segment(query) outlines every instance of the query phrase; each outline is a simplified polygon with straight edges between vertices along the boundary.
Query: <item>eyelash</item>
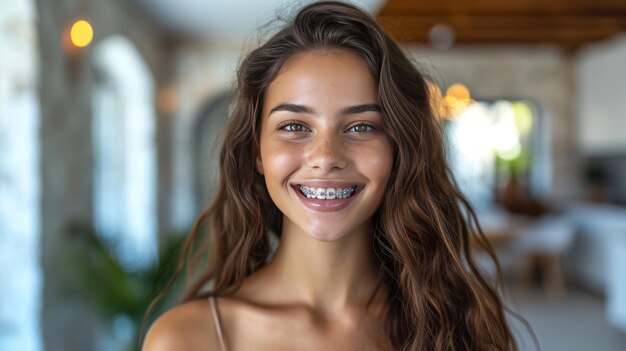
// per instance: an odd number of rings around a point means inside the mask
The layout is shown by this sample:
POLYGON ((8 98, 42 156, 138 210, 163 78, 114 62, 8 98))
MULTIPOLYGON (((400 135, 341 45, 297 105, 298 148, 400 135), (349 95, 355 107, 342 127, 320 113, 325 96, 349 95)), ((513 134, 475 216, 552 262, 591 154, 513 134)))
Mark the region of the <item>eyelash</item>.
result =
MULTIPOLYGON (((279 130, 283 130, 289 133, 294 133, 301 132, 310 131, 310 129, 302 124, 303 123, 293 120, 289 120, 280 123, 276 129, 279 130), (308 130, 287 130, 283 128, 290 126, 294 126, 295 125, 300 126, 308 130)), ((353 125, 348 129, 350 130, 356 127, 361 126, 365 126, 369 128, 367 131, 355 132, 360 134, 363 133, 372 132, 377 129, 370 123, 364 121, 360 121, 353 125)))

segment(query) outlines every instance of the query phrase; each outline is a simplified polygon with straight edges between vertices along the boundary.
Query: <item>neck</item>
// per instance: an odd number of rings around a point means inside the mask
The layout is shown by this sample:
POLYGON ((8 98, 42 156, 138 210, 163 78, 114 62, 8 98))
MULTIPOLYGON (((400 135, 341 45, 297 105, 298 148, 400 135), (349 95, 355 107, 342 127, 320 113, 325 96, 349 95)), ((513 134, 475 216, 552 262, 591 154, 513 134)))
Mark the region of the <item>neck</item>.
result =
POLYGON ((368 304, 379 283, 379 265, 372 250, 372 234, 369 223, 358 230, 332 242, 326 242, 315 240, 288 223, 284 223, 280 244, 274 257, 267 267, 275 272, 278 285, 284 287, 284 299, 294 301, 307 305, 313 308, 331 313, 353 307, 360 307, 368 304))

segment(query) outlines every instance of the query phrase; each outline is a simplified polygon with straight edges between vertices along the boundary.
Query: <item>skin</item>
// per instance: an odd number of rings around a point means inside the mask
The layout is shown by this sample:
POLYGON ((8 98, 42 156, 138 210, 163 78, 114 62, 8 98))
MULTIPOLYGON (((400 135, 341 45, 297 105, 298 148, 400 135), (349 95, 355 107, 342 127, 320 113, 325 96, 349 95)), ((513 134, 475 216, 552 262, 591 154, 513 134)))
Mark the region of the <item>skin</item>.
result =
MULTIPOLYGON (((297 55, 284 64, 277 77, 268 88, 263 108, 260 136, 260 154, 256 162, 258 172, 263 174, 270 196, 284 215, 282 238, 275 256, 270 263, 244 280, 240 289, 230 296, 219 298, 219 310, 228 350, 315 350, 330 349, 353 350, 381 349, 385 347, 381 319, 387 292, 381 287, 377 290, 379 269, 371 249, 371 217, 380 206, 392 168, 393 152, 390 140, 382 130, 383 116, 377 105, 377 84, 362 60, 354 54, 344 51, 316 51, 297 55), (292 185, 330 180, 347 184, 359 184, 359 190, 346 208, 337 211, 323 212, 305 206, 292 185), (346 107, 359 107, 346 114, 346 107)), ((196 350, 219 349, 208 303, 204 301, 194 301, 174 308, 156 321, 147 335, 144 350, 166 350, 177 349, 196 350)))

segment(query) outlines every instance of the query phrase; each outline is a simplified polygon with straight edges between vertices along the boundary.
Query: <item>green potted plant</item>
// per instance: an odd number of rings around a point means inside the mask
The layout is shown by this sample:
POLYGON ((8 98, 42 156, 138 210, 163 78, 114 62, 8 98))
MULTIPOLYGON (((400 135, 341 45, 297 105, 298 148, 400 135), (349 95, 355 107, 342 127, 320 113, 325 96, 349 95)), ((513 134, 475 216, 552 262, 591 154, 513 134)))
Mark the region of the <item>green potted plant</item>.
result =
MULTIPOLYGON (((115 253, 113 244, 108 243, 89 225, 78 222, 71 222, 66 231, 70 243, 68 252, 63 258, 63 264, 69 272, 74 280, 75 293, 85 296, 112 331, 121 327, 127 339, 125 349, 132 350, 136 348, 143 320, 150 303, 165 287, 173 275, 179 250, 182 244, 183 235, 172 235, 172 240, 163 245, 156 262, 139 270, 133 270, 125 266, 115 253)), ((156 315, 172 302, 180 284, 176 281, 175 286, 165 298, 160 300, 146 320, 146 325, 150 324, 156 315)))

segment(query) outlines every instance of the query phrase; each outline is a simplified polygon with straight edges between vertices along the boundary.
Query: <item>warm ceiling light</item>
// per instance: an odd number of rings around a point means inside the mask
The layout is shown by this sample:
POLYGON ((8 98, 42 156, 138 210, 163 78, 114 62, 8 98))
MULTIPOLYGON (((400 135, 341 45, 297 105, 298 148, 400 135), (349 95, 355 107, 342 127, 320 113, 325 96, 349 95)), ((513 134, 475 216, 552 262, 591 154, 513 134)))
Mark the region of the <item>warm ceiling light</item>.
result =
POLYGON ((71 41, 75 46, 80 48, 88 46, 91 42, 93 38, 93 31, 92 27, 90 23, 84 20, 78 20, 72 25, 70 33, 71 41))
POLYGON ((471 101, 470 93, 467 87, 459 83, 457 83, 450 86, 446 91, 446 95, 443 99, 445 106, 446 110, 448 111, 447 118, 452 119, 457 117, 460 112, 461 112, 470 105, 471 101))
POLYGON ((468 88, 462 84, 456 83, 458 84, 454 84, 447 89, 446 94, 448 96, 452 96, 456 98, 459 102, 464 103, 466 104, 470 102, 471 96, 470 98, 470 93, 468 88))
POLYGON ((444 100, 446 105, 449 109, 454 110, 460 107, 461 107, 461 102, 454 96, 448 95, 444 97, 444 100))

